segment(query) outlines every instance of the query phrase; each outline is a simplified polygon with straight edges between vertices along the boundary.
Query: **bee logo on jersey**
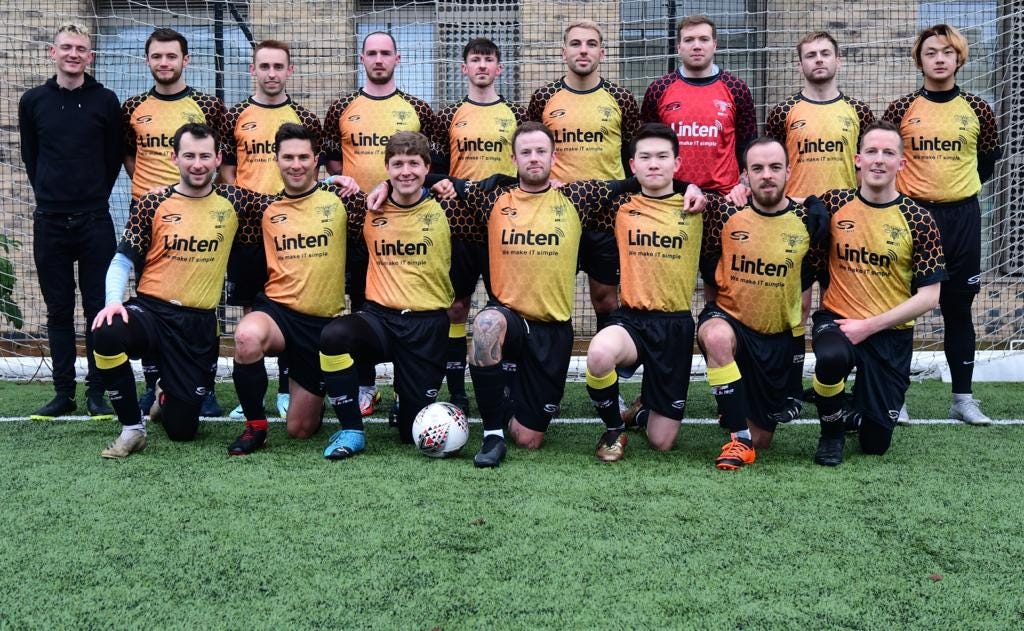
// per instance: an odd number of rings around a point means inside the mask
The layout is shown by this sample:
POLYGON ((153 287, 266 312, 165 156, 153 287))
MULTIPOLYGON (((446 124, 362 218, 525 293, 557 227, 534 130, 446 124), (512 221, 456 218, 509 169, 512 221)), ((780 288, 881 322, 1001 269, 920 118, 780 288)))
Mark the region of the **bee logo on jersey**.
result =
POLYGON ((796 246, 806 241, 808 237, 797 234, 783 233, 782 238, 788 246, 786 250, 787 253, 793 253, 796 246))
POLYGON ((210 216, 216 220, 215 228, 222 228, 227 215, 227 211, 223 210, 214 210, 209 212, 210 216))
POLYGON ((961 114, 955 116, 955 119, 959 125, 960 131, 966 131, 969 124, 970 124, 971 118, 966 115, 961 114))
MULTIPOLYGON (((852 118, 848 116, 841 116, 840 119, 843 128, 842 131, 844 132, 848 132, 852 126, 853 126, 854 122, 852 118)), ((846 142, 846 140, 844 137, 843 141, 846 142)))
POLYGON ((553 212, 555 215, 555 221, 560 222, 564 220, 564 216, 566 209, 564 204, 560 204, 553 207, 553 212))
POLYGON ((198 116, 193 113, 186 113, 184 116, 188 123, 199 123, 203 122, 198 116))
MULTIPOLYGON (((608 122, 612 115, 613 111, 612 107, 606 106, 602 106, 598 108, 598 110, 602 117, 602 122, 608 122)), ((604 131, 604 129, 601 130, 604 131)))
POLYGON ((497 124, 500 132, 507 132, 510 127, 514 124, 514 119, 508 118, 499 118, 494 120, 497 124))
POLYGON ((884 224, 883 226, 883 230, 888 233, 889 239, 886 243, 889 245, 895 245, 897 241, 904 241, 909 235, 909 229, 903 227, 884 224))
POLYGON ((422 229, 423 232, 428 232, 438 217, 438 213, 425 213, 421 218, 421 222, 423 226, 422 229))
POLYGON ((409 116, 409 112, 405 111, 394 111, 393 114, 395 118, 395 121, 398 126, 404 126, 409 116))
POLYGON ((330 205, 324 205, 316 208, 316 212, 323 217, 320 223, 328 223, 331 219, 334 213, 334 207, 330 205))

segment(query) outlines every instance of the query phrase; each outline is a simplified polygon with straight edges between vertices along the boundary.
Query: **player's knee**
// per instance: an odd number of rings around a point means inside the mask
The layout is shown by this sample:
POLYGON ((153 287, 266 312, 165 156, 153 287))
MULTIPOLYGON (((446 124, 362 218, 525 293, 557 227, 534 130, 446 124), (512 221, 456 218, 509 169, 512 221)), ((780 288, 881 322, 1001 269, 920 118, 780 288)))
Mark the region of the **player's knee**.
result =
POLYGON ((74 327, 74 310, 71 308, 66 309, 52 310, 48 309, 46 317, 47 326, 51 328, 74 327))
POLYGON ((662 452, 670 451, 674 447, 675 437, 673 436, 649 433, 648 434, 648 441, 652 449, 662 452))
POLYGON ((855 363, 855 357, 851 345, 845 337, 837 329, 823 333, 815 342, 813 348, 816 364, 816 374, 822 383, 833 384, 846 377, 852 369, 855 363))
POLYGON ((618 306, 617 286, 613 285, 607 285, 593 280, 590 284, 590 296, 592 305, 596 313, 603 314, 608 314, 615 310, 618 306))
POLYGON ((96 353, 101 355, 112 356, 126 351, 128 344, 128 331, 127 326, 124 321, 120 316, 115 316, 110 325, 104 323, 93 332, 93 347, 96 353))
POLYGON ((326 325, 321 332, 320 343, 320 351, 327 355, 340 355, 346 353, 350 353, 353 347, 355 339, 355 332, 345 317, 335 319, 326 325))
POLYGON ((320 426, 319 418, 314 421, 309 419, 295 420, 288 418, 286 425, 286 431, 289 437, 294 439, 303 440, 311 438, 318 430, 320 426))
POLYGON ((169 439, 175 442, 185 442, 194 440, 198 434, 200 402, 183 401, 167 394, 163 406, 162 424, 169 439))
POLYGON ((708 357, 723 358, 731 358, 734 353, 735 337, 730 326, 724 320, 720 322, 709 321, 698 329, 697 335, 700 346, 708 357))
POLYGON ((587 354, 587 368, 591 374, 598 376, 602 376, 607 374, 616 367, 616 353, 611 344, 604 340, 598 341, 596 337, 588 349, 587 354))
POLYGON ((528 436, 526 432, 514 432, 513 436, 515 443, 520 448, 531 450, 536 450, 541 448, 544 439, 544 435, 530 432, 528 436))
POLYGON ((964 290, 944 289, 940 295, 939 305, 943 318, 947 322, 971 322, 973 313, 972 309, 975 293, 964 290))
POLYGON ((469 355, 469 363, 474 366, 483 367, 497 364, 501 360, 502 352, 502 346, 506 335, 507 323, 502 313, 495 309, 485 309, 477 314, 472 327, 473 334, 472 349, 469 355))
POLYGON ((235 342, 235 359, 244 364, 254 363, 263 357, 263 346, 266 340, 265 332, 258 326, 247 323, 243 321, 239 323, 234 336, 235 342))
POLYGON ((892 435, 892 431, 866 419, 863 420, 859 434, 859 441, 862 452, 867 455, 875 455, 880 456, 886 453, 891 445, 892 435))

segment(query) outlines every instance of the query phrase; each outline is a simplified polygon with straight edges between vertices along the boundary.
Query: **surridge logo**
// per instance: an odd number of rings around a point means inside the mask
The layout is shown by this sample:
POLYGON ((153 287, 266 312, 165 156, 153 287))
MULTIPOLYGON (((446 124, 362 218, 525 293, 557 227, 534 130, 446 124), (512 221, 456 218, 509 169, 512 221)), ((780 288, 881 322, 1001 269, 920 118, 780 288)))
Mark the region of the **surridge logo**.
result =
POLYGON ((849 233, 854 231, 857 223, 853 220, 840 220, 835 223, 838 230, 849 233))
POLYGON ((745 231, 741 231, 732 231, 729 236, 731 240, 743 242, 749 240, 749 232, 745 231))
POLYGON ((792 130, 796 130, 802 128, 806 125, 806 120, 800 119, 791 123, 790 128, 792 130))
POLYGON ((567 114, 565 109, 556 109, 548 113, 548 117, 553 119, 562 118, 567 114))
POLYGON ((285 223, 288 218, 286 214, 280 213, 270 217, 269 220, 271 224, 276 224, 285 223))
POLYGON ((258 125, 256 121, 251 121, 241 125, 240 129, 243 131, 251 131, 256 129, 258 125))
POLYGON ((501 215, 514 217, 518 215, 516 208, 507 206, 502 208, 498 211, 501 215))
POLYGON ((370 224, 374 227, 381 228, 388 224, 388 220, 383 217, 377 217, 372 220, 370 224))
POLYGON ((136 123, 141 124, 147 124, 153 121, 153 115, 144 115, 136 117, 136 123))
POLYGON ((161 217, 161 221, 165 223, 180 223, 182 220, 182 215, 178 214, 168 214, 161 217))

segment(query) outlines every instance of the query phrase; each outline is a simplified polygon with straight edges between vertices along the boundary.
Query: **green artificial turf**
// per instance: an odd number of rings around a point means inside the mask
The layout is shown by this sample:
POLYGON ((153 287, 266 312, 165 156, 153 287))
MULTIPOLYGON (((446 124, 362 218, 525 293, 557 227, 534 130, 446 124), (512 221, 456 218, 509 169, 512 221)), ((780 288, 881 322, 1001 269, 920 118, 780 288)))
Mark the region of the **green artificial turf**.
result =
MULTIPOLYGON (((782 427, 773 446, 742 472, 719 472, 711 465, 724 439, 717 426, 684 426, 676 450, 656 454, 634 433, 624 461, 608 466, 594 461, 597 425, 553 425, 544 448, 534 453, 513 448, 499 470, 474 470, 470 460, 480 441, 478 425, 462 457, 445 460, 424 459, 380 423, 368 427, 369 451, 349 461, 327 462, 320 456, 333 425, 306 442, 287 439, 282 424, 271 425, 271 448, 248 457, 228 458, 225 450, 240 424, 204 422, 197 442, 176 445, 152 425, 149 449, 124 461, 103 461, 97 453, 117 433, 114 422, 0 422, 0 627, 154 628, 623 628, 1020 628, 1024 623, 1021 517, 1024 513, 1019 464, 1024 458, 1024 427, 918 426, 898 429, 890 453, 880 458, 859 455, 851 438, 845 464, 835 469, 812 464, 817 429, 809 425, 782 427)), ((978 384, 988 409, 1020 410, 1021 387, 978 384)), ((911 398, 911 409, 941 417, 949 386, 934 383, 937 402, 911 398)), ((0 415, 19 414, 9 406, 37 386, 2 384, 0 415)), ((573 385, 567 411, 582 417, 590 411, 573 385)), ((711 416, 710 402, 693 397, 691 416, 711 416)), ((922 396, 930 384, 914 384, 922 396)))

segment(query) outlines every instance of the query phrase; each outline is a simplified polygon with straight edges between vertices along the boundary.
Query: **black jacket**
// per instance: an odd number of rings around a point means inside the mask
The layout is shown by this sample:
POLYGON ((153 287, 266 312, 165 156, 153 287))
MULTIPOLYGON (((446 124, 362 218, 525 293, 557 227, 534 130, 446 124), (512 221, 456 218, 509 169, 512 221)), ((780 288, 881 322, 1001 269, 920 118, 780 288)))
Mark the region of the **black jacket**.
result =
POLYGON ((24 93, 19 102, 19 123, 22 157, 35 194, 38 211, 64 213, 107 210, 112 188, 120 170, 124 154, 124 136, 119 102, 116 95, 86 73, 84 84, 75 90, 66 90, 58 85, 55 77, 24 93))

